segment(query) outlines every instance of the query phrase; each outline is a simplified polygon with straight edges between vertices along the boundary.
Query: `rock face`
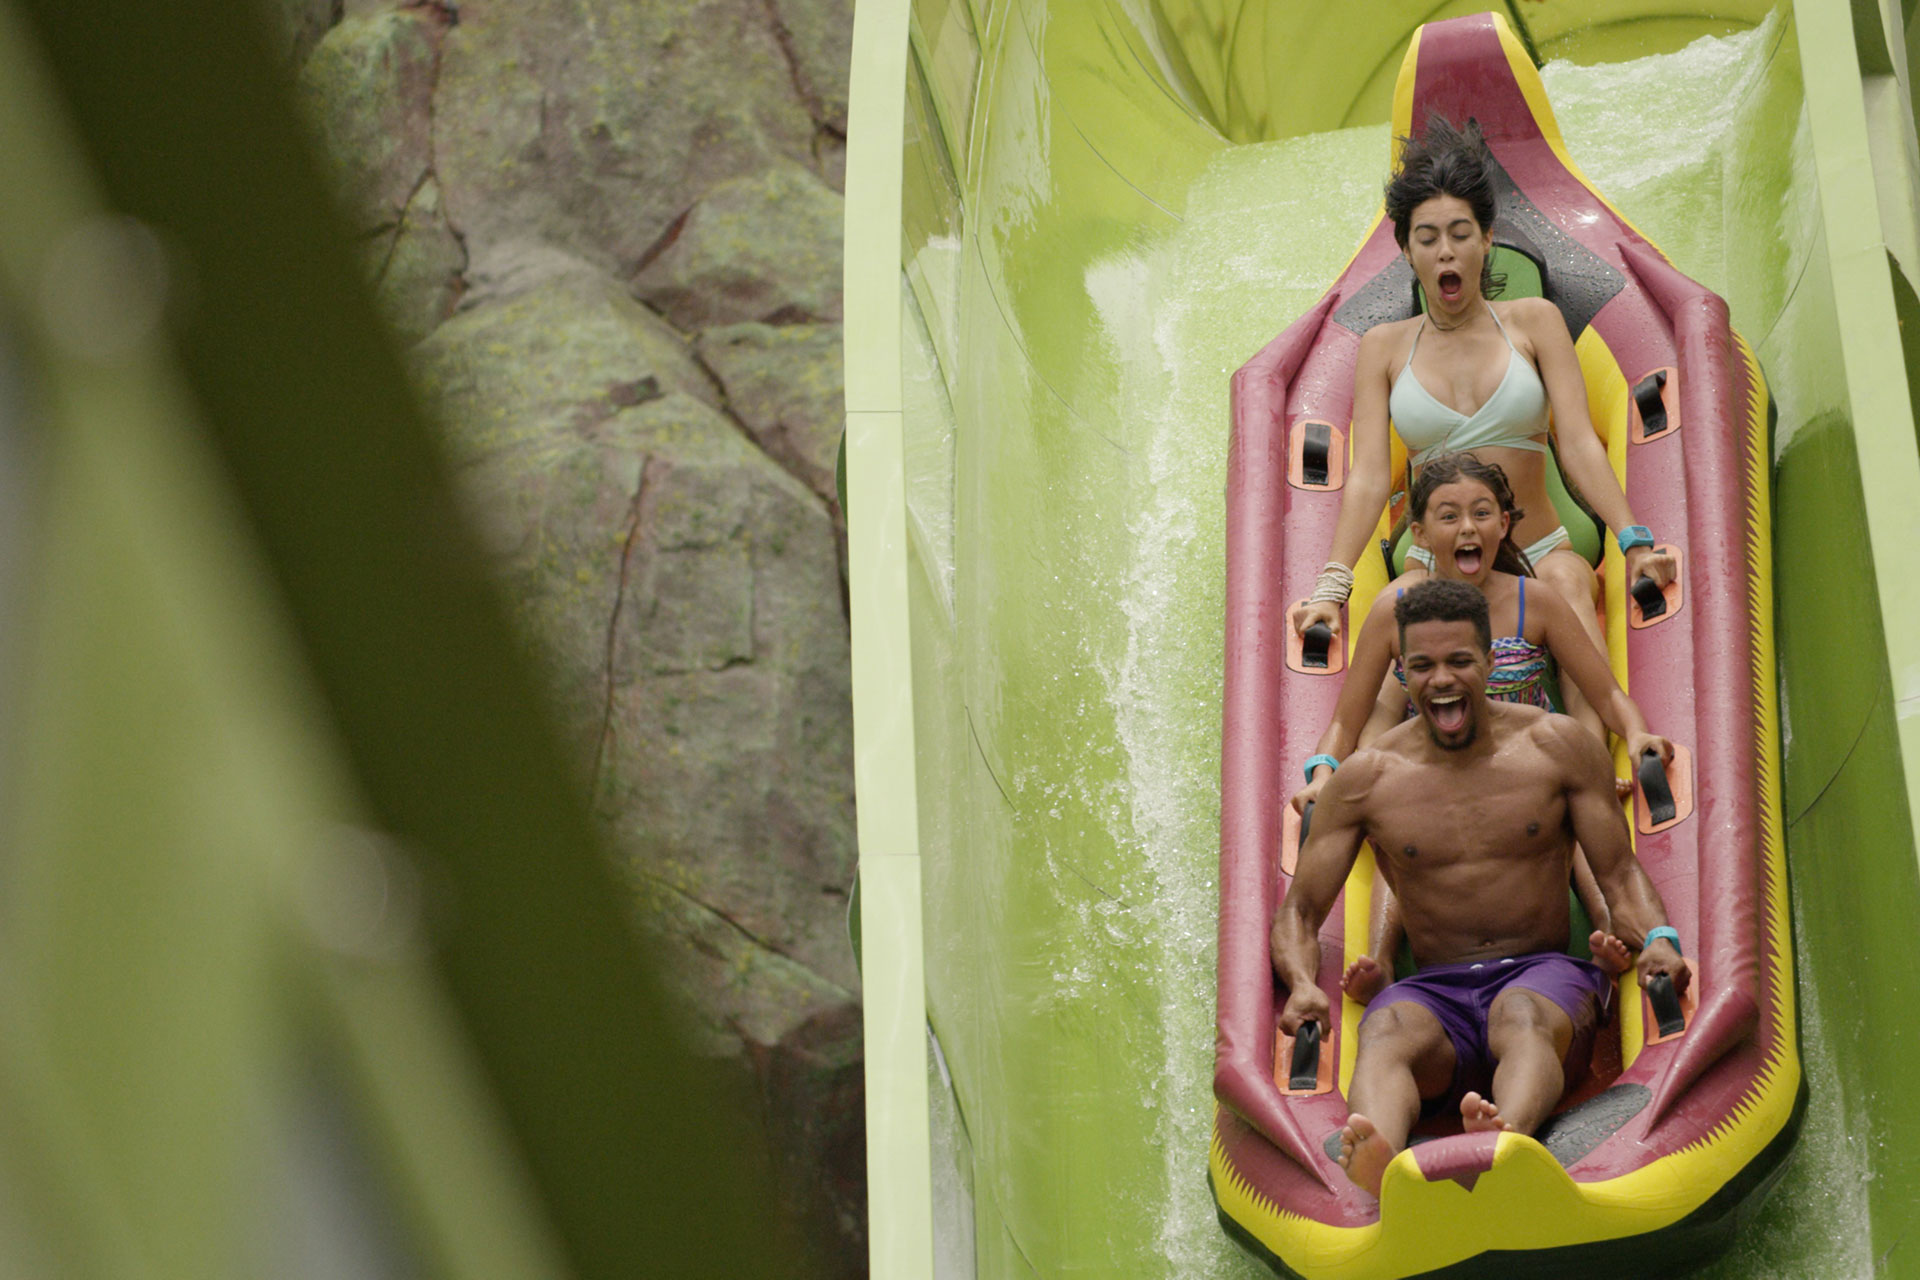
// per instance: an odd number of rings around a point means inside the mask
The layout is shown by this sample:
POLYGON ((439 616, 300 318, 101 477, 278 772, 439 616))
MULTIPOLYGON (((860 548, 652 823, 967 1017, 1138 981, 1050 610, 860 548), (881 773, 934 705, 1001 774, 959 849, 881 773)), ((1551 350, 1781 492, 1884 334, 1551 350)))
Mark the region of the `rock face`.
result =
POLYGON ((753 323, 711 329, 700 335, 698 357, 719 382, 733 411, 763 449, 826 501, 836 501, 835 469, 843 416, 844 394, 840 328, 836 325, 771 326, 753 323))
POLYGON ((840 319, 840 234, 842 198, 798 165, 780 164, 759 173, 718 184, 670 228, 635 278, 636 292, 686 330, 745 321, 792 323, 840 319))
POLYGON ((368 278, 390 323, 406 342, 421 339, 450 314, 461 294, 468 255, 445 215, 435 168, 433 98, 449 17, 437 9, 355 10, 324 35, 299 71, 301 96, 330 161, 345 211, 359 235, 368 278))
POLYGON ((840 225, 852 0, 268 0, 381 304, 446 427, 449 450, 523 627, 551 670, 553 698, 632 889, 636 916, 659 942, 706 1053, 756 1081, 773 1159, 838 1276, 865 1274, 860 1014, 845 917, 854 863, 848 640, 833 467, 841 424, 840 225))
POLYGON ((402 211, 391 235, 379 235, 369 240, 366 264, 378 301, 390 324, 404 341, 416 341, 432 332, 452 311, 466 288, 467 251, 445 216, 437 183, 430 175, 421 182, 402 211))
POLYGON ((436 69, 438 25, 412 11, 389 11, 349 17, 330 30, 301 69, 300 82, 305 108, 318 126, 342 197, 356 223, 365 229, 393 228, 432 167, 431 100, 436 69))
POLYGON ((295 66, 305 59, 327 30, 341 15, 341 0, 266 0, 266 16, 271 28, 272 48, 295 66))
MULTIPOLYGON (((852 863, 848 655, 831 510, 713 406, 720 396, 672 331, 605 276, 562 277, 447 322, 416 351, 422 384, 443 410, 467 483, 525 624, 558 662, 557 693, 576 740, 595 747, 598 806, 654 901, 679 894, 782 959, 797 962, 846 998, 855 980, 843 921, 852 863)), ((805 1002, 791 1009, 796 1022, 765 1027, 776 1040, 810 1012, 805 1002)), ((729 1015, 766 1014, 743 1004, 729 1015)))
POLYGON ((820 128, 844 140, 847 128, 849 65, 850 14, 844 5, 815 3, 811 0, 769 0, 777 36, 794 72, 795 82, 820 128))
POLYGON ((653 0, 639 5, 613 0, 462 0, 459 25, 450 35, 437 103, 441 177, 454 223, 482 242, 532 239, 563 247, 623 277, 631 273, 691 206, 720 183, 757 174, 782 159, 811 163, 815 125, 763 0, 653 0))

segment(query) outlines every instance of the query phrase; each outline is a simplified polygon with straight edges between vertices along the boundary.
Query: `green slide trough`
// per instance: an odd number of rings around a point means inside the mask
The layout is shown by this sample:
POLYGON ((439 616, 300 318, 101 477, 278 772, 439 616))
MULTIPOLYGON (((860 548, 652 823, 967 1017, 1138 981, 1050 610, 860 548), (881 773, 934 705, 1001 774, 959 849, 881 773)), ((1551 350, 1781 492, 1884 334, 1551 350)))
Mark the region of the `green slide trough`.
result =
MULTIPOLYGON (((1414 27, 1486 4, 1217 0, 858 0, 847 182, 847 438, 873 1273, 877 1277, 1252 1277, 1267 1273, 1221 1232, 1206 1185, 1214 1000, 1224 478, 1229 374, 1318 298, 1358 244, 1380 201, 1393 77, 1414 27)), ((1808 1114, 1798 1153, 1749 1233, 1707 1275, 1752 1278, 1920 1274, 1904 1222, 1920 1195, 1920 1107, 1906 1070, 1920 1027, 1905 1000, 1920 984, 1911 923, 1920 916, 1920 595, 1902 589, 1902 559, 1920 540, 1920 460, 1913 404, 1920 326, 1920 241, 1907 3, 1730 0, 1689 9, 1647 0, 1517 0, 1504 11, 1534 52, 1572 155, 1596 186, 1687 273, 1726 298, 1775 395, 1776 620, 1808 1114)))

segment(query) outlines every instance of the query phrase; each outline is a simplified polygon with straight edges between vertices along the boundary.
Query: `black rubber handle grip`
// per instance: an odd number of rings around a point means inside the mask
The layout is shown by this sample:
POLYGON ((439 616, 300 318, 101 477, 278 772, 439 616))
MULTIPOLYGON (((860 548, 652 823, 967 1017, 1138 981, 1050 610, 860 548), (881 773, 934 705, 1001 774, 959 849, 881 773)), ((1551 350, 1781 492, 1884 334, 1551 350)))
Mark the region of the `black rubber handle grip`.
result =
POLYGON ((1642 575, 1634 583, 1631 589, 1631 593, 1643 616, 1648 619, 1659 617, 1667 612, 1667 603, 1663 590, 1650 576, 1642 575))
POLYGON ((1304 807, 1301 816, 1299 830, 1299 845, 1303 848, 1307 841, 1315 802, 1310 800, 1304 807))
POLYGON ((1638 781, 1648 806, 1650 820, 1655 825, 1671 821, 1676 816, 1677 808, 1664 764, 1658 751, 1648 747, 1643 753, 1637 768, 1638 781))
POLYGON ((1318 1086, 1320 1039, 1320 1028, 1316 1020, 1302 1023, 1296 1032, 1290 1067, 1289 1088, 1298 1091, 1312 1090, 1318 1086))
POLYGON ((1302 665, 1308 668, 1325 669, 1329 666, 1329 652, 1334 638, 1332 629, 1325 623, 1315 623, 1302 634, 1302 665))
MULTIPOLYGON (((1651 976, 1645 989, 1652 1008, 1659 1034, 1665 1036, 1676 1034, 1685 1029, 1685 1020, 1679 995, 1670 976, 1664 973, 1651 976)), ((1296 1045, 1296 1063, 1298 1054, 1296 1045)))
POLYGON ((1645 435, 1650 437, 1666 430, 1668 426, 1668 419, 1662 393, 1667 377, 1665 369, 1649 375, 1634 387, 1633 394, 1643 422, 1645 435))
POLYGON ((1331 428, 1327 424, 1315 422, 1305 425, 1302 455, 1302 474, 1304 482, 1309 485, 1324 486, 1329 483, 1330 474, 1331 428))

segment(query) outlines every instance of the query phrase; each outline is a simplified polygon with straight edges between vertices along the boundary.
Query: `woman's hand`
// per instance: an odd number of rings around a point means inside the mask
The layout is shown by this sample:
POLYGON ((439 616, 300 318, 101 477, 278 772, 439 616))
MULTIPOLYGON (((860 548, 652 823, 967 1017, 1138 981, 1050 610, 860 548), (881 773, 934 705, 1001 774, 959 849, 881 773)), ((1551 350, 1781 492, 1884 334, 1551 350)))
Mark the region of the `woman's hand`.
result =
POLYGON ((1677 563, 1672 555, 1645 546, 1632 548, 1625 553, 1626 579, 1629 588, 1642 576, 1651 577, 1657 586, 1663 587, 1674 581, 1677 575, 1677 563))
POLYGON ((1629 767, 1636 770, 1645 752, 1650 749, 1658 752, 1664 766, 1671 766, 1674 754, 1673 744, 1664 737, 1650 733, 1636 733, 1628 736, 1627 745, 1629 760, 1629 767))
POLYGON ((1336 637, 1340 634, 1339 605, 1330 601, 1307 602, 1296 607, 1290 615, 1296 633, 1304 636, 1307 630, 1317 623, 1326 624, 1336 637))
POLYGON ((1615 779, 1617 797, 1623 802, 1630 800, 1634 792, 1640 763, 1646 751, 1653 750, 1659 754, 1663 766, 1669 767, 1673 764, 1674 749, 1672 743, 1663 737, 1649 733, 1633 733, 1626 736, 1628 760, 1628 777, 1615 779))

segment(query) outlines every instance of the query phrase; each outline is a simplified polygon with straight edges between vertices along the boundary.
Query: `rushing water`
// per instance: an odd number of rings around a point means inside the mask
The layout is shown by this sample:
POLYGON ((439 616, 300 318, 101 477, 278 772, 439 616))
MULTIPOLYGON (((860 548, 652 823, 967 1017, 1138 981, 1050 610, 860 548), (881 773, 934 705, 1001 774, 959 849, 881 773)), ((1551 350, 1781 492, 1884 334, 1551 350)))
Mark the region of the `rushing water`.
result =
MULTIPOLYGON (((1384 125, 1222 150, 1191 187, 1179 226, 1161 238, 1094 261, 1082 282, 1111 372, 1107 419, 1126 425, 1126 493, 1112 496, 1130 556, 1111 583, 1124 636, 1086 649, 1096 672, 1083 687, 1105 703, 1115 740, 1097 748, 1105 758, 1118 751, 1118 785, 1075 798, 1070 779, 1012 781, 1037 796, 1063 795, 1105 826, 1100 835, 1133 861, 1114 901, 1084 908, 1081 950, 1063 950, 1045 997, 1064 1010, 1122 980, 1138 997, 1126 1042, 1137 1049, 1138 1094, 1110 1105, 1148 1109, 1152 1139, 1133 1154, 1133 1201, 1115 1212, 1146 1217, 1167 1276, 1227 1278, 1267 1275, 1221 1233, 1206 1183, 1211 1071, 1218 816, 1218 705, 1228 378, 1234 369, 1316 299, 1341 269, 1377 210, 1389 139, 1384 125)), ((1766 275, 1788 271, 1786 249, 1726 243, 1735 218, 1714 216, 1742 197, 1727 177, 1754 96, 1783 41, 1778 18, 1759 29, 1634 62, 1596 67, 1549 64, 1542 73, 1572 154, 1593 184, 1690 274, 1730 297, 1737 327, 1763 323, 1779 281, 1752 282, 1747 253, 1762 253, 1766 275)), ((1816 1087, 1798 1152, 1755 1225, 1708 1275, 1734 1280, 1870 1275, 1865 1245, 1864 1155, 1846 1138, 1836 1099, 1816 1087)), ((934 445, 925 446, 911 485, 923 546, 945 551, 952 519, 934 445)), ((951 1201, 972 1178, 947 1178, 942 1277, 967 1274, 974 1250, 951 1233, 971 1229, 972 1213, 951 1201)), ((935 1078, 944 1159, 970 1164, 972 1152, 941 1076, 935 1078)), ((1812 1079, 1823 1078, 1824 1043, 1802 1045, 1812 1079)), ((1058 856, 1039 827, 1034 856, 1058 856)), ((934 577, 950 585, 955 565, 935 562, 934 577)), ((932 359, 929 339, 920 338, 922 369, 932 359)), ((1810 1006, 1801 1025, 1818 1028, 1810 1006)))

